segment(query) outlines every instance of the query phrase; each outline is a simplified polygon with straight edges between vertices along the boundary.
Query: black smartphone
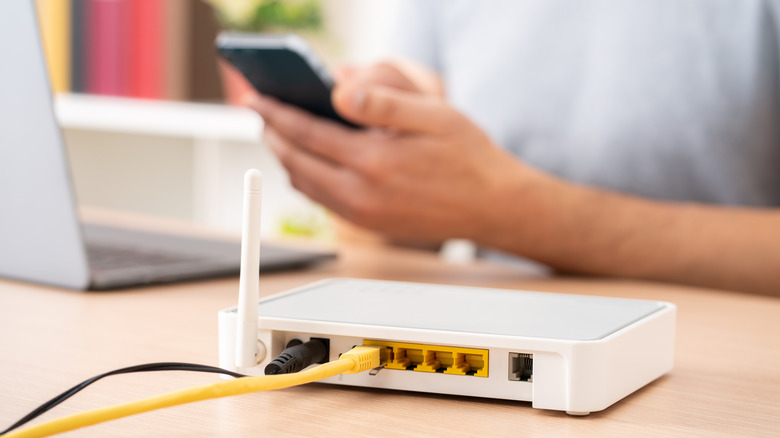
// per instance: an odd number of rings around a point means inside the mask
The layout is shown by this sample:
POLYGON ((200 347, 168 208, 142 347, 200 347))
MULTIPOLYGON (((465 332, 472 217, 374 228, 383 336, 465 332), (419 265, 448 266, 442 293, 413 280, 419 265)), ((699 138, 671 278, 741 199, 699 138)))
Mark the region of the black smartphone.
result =
POLYGON ((357 126, 340 117, 333 107, 331 101, 331 92, 334 82, 332 78, 305 41, 296 35, 258 35, 222 33, 217 37, 216 44, 220 55, 240 71, 259 93, 276 98, 281 101, 298 107, 318 116, 337 121, 351 127, 357 126))

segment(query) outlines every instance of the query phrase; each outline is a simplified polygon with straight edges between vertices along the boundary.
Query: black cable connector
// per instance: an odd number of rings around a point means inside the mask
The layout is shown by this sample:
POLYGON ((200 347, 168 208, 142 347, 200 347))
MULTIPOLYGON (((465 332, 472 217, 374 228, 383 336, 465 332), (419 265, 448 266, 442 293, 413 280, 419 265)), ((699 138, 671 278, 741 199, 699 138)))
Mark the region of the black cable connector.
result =
POLYGON ((320 363, 328 360, 328 345, 323 340, 317 339, 313 339, 303 344, 300 340, 293 340, 288 343, 287 348, 267 365, 264 371, 266 375, 293 373, 299 372, 313 363, 320 363))

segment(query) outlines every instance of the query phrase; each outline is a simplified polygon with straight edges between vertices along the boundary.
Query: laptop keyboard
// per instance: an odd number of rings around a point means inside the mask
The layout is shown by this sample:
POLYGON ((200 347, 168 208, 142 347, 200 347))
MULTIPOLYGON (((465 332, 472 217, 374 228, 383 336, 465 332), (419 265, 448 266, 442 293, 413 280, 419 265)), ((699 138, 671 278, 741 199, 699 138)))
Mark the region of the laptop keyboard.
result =
POLYGON ((90 243, 87 249, 87 254, 91 268, 101 270, 123 268, 138 266, 149 266, 173 264, 189 262, 202 258, 190 255, 169 253, 145 249, 123 247, 103 244, 98 244, 90 243))

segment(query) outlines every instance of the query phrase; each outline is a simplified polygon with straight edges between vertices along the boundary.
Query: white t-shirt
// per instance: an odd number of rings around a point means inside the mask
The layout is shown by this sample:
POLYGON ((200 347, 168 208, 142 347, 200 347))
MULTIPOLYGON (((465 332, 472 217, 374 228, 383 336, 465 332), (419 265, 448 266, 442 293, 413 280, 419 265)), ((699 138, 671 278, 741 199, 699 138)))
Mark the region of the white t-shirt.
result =
POLYGON ((435 68, 443 75, 449 100, 490 134, 497 143, 533 166, 569 180, 652 198, 746 205, 780 205, 780 139, 778 134, 780 87, 780 0, 588 0, 426 1, 414 0, 405 4, 390 44, 397 52, 435 68))

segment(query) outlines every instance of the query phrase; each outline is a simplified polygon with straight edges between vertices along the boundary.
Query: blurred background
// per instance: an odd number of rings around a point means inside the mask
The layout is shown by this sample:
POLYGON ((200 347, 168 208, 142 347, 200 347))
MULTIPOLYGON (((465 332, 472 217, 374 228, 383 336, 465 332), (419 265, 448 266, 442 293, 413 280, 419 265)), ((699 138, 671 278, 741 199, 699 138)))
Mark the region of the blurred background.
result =
POLYGON ((250 32, 297 33, 306 39, 331 69, 343 63, 367 63, 382 57, 394 26, 395 4, 389 0, 35 0, 58 118, 62 127, 79 204, 179 219, 233 231, 240 230, 242 177, 245 170, 254 167, 264 172, 263 234, 267 237, 304 237, 327 240, 334 234, 325 212, 291 188, 279 163, 262 142, 262 122, 256 114, 235 104, 244 84, 240 76, 219 64, 213 44, 219 30, 250 32))

